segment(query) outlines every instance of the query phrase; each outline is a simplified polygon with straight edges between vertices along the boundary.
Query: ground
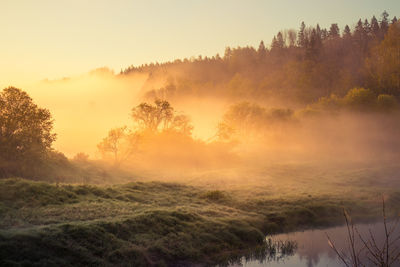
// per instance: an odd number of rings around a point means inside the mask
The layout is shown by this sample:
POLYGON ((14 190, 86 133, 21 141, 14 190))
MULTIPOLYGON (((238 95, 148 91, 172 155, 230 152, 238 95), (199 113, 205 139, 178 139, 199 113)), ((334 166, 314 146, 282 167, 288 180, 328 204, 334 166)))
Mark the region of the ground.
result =
POLYGON ((342 208, 347 209, 355 220, 369 220, 379 217, 382 194, 386 197, 389 209, 395 214, 400 201, 399 168, 395 163, 372 168, 370 164, 353 166, 328 166, 309 164, 269 164, 265 169, 217 170, 185 175, 175 179, 165 175, 157 181, 156 177, 146 178, 132 178, 135 182, 111 185, 54 184, 12 178, 0 180, 0 265, 82 266, 95 265, 146 266, 151 265, 164 266, 223 264, 238 255, 263 244, 266 234, 333 225, 343 223, 342 208))

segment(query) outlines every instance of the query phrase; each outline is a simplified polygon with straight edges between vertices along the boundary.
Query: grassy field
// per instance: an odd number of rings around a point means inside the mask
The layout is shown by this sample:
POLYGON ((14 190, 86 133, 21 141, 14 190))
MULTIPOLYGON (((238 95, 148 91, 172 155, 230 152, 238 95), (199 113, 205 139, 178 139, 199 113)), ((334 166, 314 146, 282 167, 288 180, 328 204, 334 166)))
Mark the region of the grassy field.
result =
POLYGON ((174 179, 165 175, 161 182, 135 178, 135 182, 118 185, 51 184, 14 178, 0 180, 0 266, 24 265, 57 266, 106 266, 111 265, 130 266, 167 265, 182 266, 191 264, 206 265, 228 262, 231 257, 263 244, 266 234, 339 224, 343 222, 342 209, 347 208, 355 220, 370 220, 380 215, 381 194, 388 196, 388 208, 395 213, 400 202, 399 169, 396 165, 381 166, 374 168, 366 166, 352 167, 322 166, 289 164, 267 166, 264 170, 256 169, 213 171, 193 174, 174 179))

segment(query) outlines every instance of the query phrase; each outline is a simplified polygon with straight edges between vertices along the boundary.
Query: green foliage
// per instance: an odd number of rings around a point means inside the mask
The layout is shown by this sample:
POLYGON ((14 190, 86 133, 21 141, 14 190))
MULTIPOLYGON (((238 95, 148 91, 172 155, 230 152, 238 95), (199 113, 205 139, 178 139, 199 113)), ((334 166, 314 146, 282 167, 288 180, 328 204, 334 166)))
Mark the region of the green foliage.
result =
POLYGON ((400 95, 400 54, 399 50, 400 44, 400 22, 395 22, 390 27, 383 41, 375 47, 372 50, 371 56, 366 61, 366 68, 368 72, 368 77, 370 84, 376 88, 379 93, 392 94, 398 96, 400 95))
POLYGON ((331 112, 338 111, 343 105, 343 100, 338 97, 334 94, 333 94, 328 97, 323 97, 319 99, 317 103, 315 103, 314 107, 316 107, 318 109, 328 111, 333 111, 331 112))
POLYGON ((58 204, 73 203, 77 201, 77 195, 67 188, 59 187, 43 182, 36 182, 20 179, 2 179, 0 182, 0 202, 4 203, 8 207, 19 208, 29 206, 34 207, 41 206, 58 204))
POLYGON ((374 93, 371 90, 362 88, 354 88, 349 91, 343 99, 346 106, 351 109, 358 110, 366 110, 375 108, 376 101, 376 97, 374 93))

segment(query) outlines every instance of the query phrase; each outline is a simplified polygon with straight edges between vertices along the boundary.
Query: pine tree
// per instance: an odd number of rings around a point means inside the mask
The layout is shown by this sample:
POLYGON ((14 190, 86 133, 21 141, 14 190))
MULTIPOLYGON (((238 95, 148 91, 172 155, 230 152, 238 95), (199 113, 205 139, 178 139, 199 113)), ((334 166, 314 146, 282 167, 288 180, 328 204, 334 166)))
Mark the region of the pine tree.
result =
POLYGON ((375 38, 378 38, 380 30, 380 28, 377 20, 375 16, 374 15, 371 19, 370 27, 372 36, 375 38))
POLYGON ((266 48, 263 41, 261 41, 259 45, 258 50, 257 50, 259 58, 261 59, 265 57, 266 55, 266 48))
POLYGON ((328 32, 325 28, 321 30, 321 40, 323 41, 327 39, 328 37, 328 32))
POLYGON ((298 35, 298 45, 299 47, 304 48, 306 45, 305 28, 306 27, 304 21, 301 24, 300 29, 298 35))
POLYGON ((387 32, 389 26, 389 22, 388 18, 389 14, 385 11, 384 11, 381 16, 380 29, 380 37, 382 40, 384 36, 387 32))
POLYGON ((367 19, 365 19, 363 26, 365 34, 368 36, 371 34, 371 27, 367 19))
POLYGON ((306 57, 310 59, 316 60, 318 58, 322 44, 321 40, 317 33, 317 31, 316 29, 312 29, 309 42, 306 49, 306 57))
POLYGON ((362 22, 360 18, 355 28, 353 36, 355 42, 361 51, 364 53, 366 52, 366 45, 367 47, 366 40, 366 36, 367 36, 362 22))
POLYGON ((283 36, 281 32, 278 32, 277 36, 276 40, 277 39, 278 48, 284 48, 285 44, 284 39, 283 41, 283 36))
POLYGON ((334 39, 338 37, 340 37, 340 30, 338 26, 338 24, 334 23, 333 25, 332 23, 329 31, 329 38, 334 39))
POLYGON ((348 39, 351 37, 351 31, 349 26, 347 25, 346 25, 343 32, 343 38, 348 39))
POLYGON ((271 43, 271 50, 274 50, 279 48, 279 47, 276 36, 274 36, 271 43))

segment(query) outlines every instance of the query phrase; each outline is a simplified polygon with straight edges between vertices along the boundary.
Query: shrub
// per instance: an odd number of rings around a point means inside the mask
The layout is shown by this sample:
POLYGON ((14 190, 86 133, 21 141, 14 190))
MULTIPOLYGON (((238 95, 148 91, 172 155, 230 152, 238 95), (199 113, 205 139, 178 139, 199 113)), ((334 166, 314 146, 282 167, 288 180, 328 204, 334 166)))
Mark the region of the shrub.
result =
POLYGON ((344 102, 347 107, 351 109, 358 110, 364 110, 374 108, 376 103, 376 98, 374 94, 371 90, 363 88, 354 88, 349 91, 344 98, 344 102))
POLYGON ((315 103, 315 108, 323 110, 332 111, 334 111, 339 110, 342 105, 342 99, 341 99, 334 94, 332 94, 328 97, 324 97, 320 98, 316 104, 315 103))

